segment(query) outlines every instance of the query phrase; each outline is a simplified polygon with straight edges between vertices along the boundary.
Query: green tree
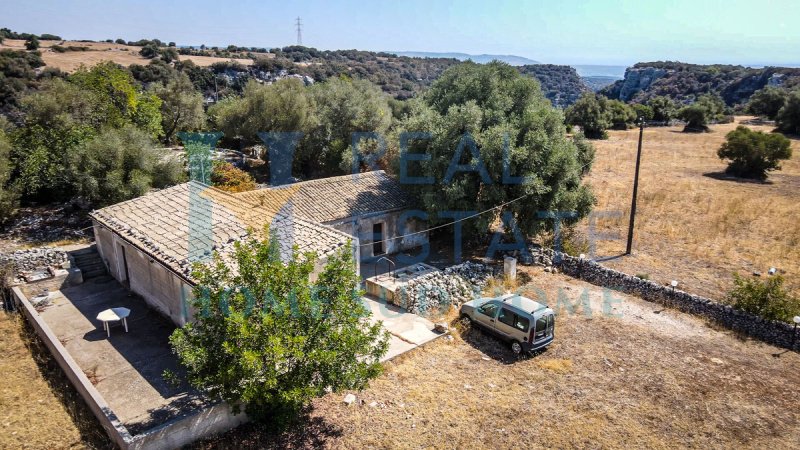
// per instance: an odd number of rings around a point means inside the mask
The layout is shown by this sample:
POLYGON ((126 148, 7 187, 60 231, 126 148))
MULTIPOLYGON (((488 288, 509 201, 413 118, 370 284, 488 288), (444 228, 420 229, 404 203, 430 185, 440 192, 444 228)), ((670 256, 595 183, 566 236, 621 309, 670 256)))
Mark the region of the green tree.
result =
POLYGON ((165 85, 159 84, 152 89, 161 101, 161 126, 164 132, 163 139, 166 144, 173 142, 176 132, 187 131, 198 131, 204 127, 206 119, 203 107, 203 97, 196 89, 187 75, 179 73, 165 85))
MULTIPOLYGON (((305 158, 313 165, 306 172, 315 172, 322 175, 331 175, 352 172, 354 154, 352 145, 353 133, 363 133, 372 132, 384 136, 392 122, 392 113, 386 96, 377 86, 366 80, 344 78, 338 77, 316 84, 312 88, 312 93, 315 103, 319 122, 307 144, 316 154, 313 159, 305 158)), ((358 142, 359 158, 363 158, 379 150, 376 140, 365 137, 358 142)))
POLYGON ((140 55, 145 58, 154 58, 160 55, 160 49, 156 44, 152 43, 148 43, 141 48, 139 52, 140 55))
POLYGON ((726 106, 723 100, 718 96, 711 94, 705 94, 697 98, 693 104, 683 108, 679 111, 679 117, 687 123, 683 131, 686 132, 696 132, 709 131, 708 123, 721 120, 724 116, 726 112, 726 106))
POLYGON ((634 124, 637 118, 636 112, 630 106, 619 100, 607 100, 606 106, 613 129, 622 130, 626 130, 634 124))
POLYGON ((197 313, 192 321, 174 332, 170 341, 182 364, 186 366, 190 384, 212 395, 220 397, 237 409, 242 405, 252 419, 280 425, 294 417, 315 397, 323 396, 328 390, 362 389, 383 370, 378 360, 388 349, 388 337, 379 324, 365 320, 370 313, 360 300, 359 279, 349 246, 330 256, 315 282, 310 280, 317 259, 313 253, 300 255, 296 248, 282 261, 278 241, 274 237, 261 241, 252 238, 235 244, 230 264, 216 254, 211 264, 194 266, 193 277, 197 281, 192 303, 197 313))
POLYGON ((755 278, 745 278, 734 273, 734 286, 727 296, 727 302, 736 308, 762 317, 769 320, 776 320, 788 322, 796 315, 800 315, 800 299, 791 296, 783 286, 784 282, 783 276, 777 275, 771 276, 762 281, 755 278))
POLYGON ((781 108, 785 105, 787 97, 787 92, 783 89, 772 86, 768 86, 757 91, 751 96, 747 105, 747 111, 758 116, 765 117, 769 119, 774 120, 781 108))
POLYGON ((780 132, 789 134, 800 135, 800 90, 794 90, 788 97, 785 104, 778 113, 776 117, 776 121, 777 127, 780 132))
POLYGON ((572 105, 566 109, 565 113, 566 119, 566 123, 580 126, 585 136, 592 139, 603 139, 607 138, 606 130, 612 126, 611 118, 608 108, 608 100, 603 96, 592 93, 586 93, 572 105))
POLYGON ((317 124, 314 101, 309 92, 299 80, 292 78, 281 80, 271 85, 262 85, 254 81, 247 82, 241 97, 231 97, 223 100, 209 108, 208 114, 216 130, 222 131, 228 141, 235 139, 244 144, 249 145, 260 143, 257 132, 288 132, 297 131, 307 133, 317 124))
POLYGON ((674 118, 677 112, 676 105, 671 98, 664 96, 657 96, 650 99, 647 104, 653 111, 653 120, 661 122, 668 122, 674 118))
POLYGON ((768 134, 758 131, 754 131, 744 126, 738 126, 735 130, 728 133, 725 141, 718 151, 718 156, 722 159, 730 161, 726 172, 739 177, 753 178, 765 180, 769 171, 780 170, 780 161, 791 158, 792 152, 790 140, 779 134, 768 134))
POLYGON ((654 116, 654 110, 650 106, 643 104, 636 103, 631 105, 634 111, 636 118, 642 118, 647 121, 653 120, 654 116))
POLYGON ((33 51, 38 50, 40 46, 40 44, 39 39, 35 36, 31 36, 25 43, 26 50, 33 51))
MULTIPOLYGON (((430 161, 410 161, 404 155, 397 159, 397 165, 404 164, 409 177, 428 177, 422 184, 409 184, 408 188, 417 195, 432 221, 446 221, 438 214, 444 211, 483 211, 511 201, 496 211, 497 215, 485 214, 463 223, 466 235, 472 238, 483 237, 499 216, 510 214, 522 232, 531 235, 553 224, 537 216, 537 211, 569 211, 577 213, 573 221, 588 214, 595 200, 588 186, 581 182, 581 173, 590 163, 585 161, 591 157, 586 146, 579 147, 566 136, 563 117, 542 94, 537 81, 522 75, 512 67, 498 61, 483 66, 469 62, 450 68, 434 83, 422 102, 413 102, 411 114, 397 126, 395 133, 410 132, 427 133, 429 137, 411 140, 406 151, 410 154, 426 154, 430 161), (457 165, 471 165, 475 170, 455 170, 457 165), (524 200, 512 202, 524 195, 524 200)), ((391 137, 390 141, 395 144, 400 138, 391 137)), ((393 170, 403 172, 402 165, 393 170)))
POLYGON ((143 195, 153 188, 161 188, 176 184, 185 179, 180 159, 167 157, 154 148, 154 143, 147 133, 129 124, 120 129, 106 129, 96 137, 82 144, 72 154, 73 160, 69 166, 73 172, 72 177, 75 181, 77 194, 95 207, 99 207, 120 202, 143 195))
MULTIPOLYGON (((17 192, 9 185, 12 169, 10 158, 11 150, 11 144, 5 133, 5 127, 4 123, 0 123, 0 224, 5 223, 9 218, 13 216, 18 206, 19 196, 17 192)), ((0 122, 4 122, 4 117, 0 115, 0 122)))

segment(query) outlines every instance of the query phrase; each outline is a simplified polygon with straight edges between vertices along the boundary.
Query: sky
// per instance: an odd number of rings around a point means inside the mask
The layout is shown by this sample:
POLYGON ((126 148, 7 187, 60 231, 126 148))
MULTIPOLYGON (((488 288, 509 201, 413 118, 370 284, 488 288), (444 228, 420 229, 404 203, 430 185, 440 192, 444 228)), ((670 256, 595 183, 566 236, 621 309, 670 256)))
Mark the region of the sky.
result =
POLYGON ((302 44, 320 49, 354 49, 378 51, 421 51, 519 55, 545 63, 629 65, 640 61, 673 60, 702 64, 715 63, 758 65, 800 65, 800 0, 681 0, 525 1, 521 0, 469 1, 403 0, 287 1, 221 1, 217 0, 139 1, 95 0, 90 1, 0 0, 0 26, 23 32, 56 34, 68 39, 126 39, 157 38, 185 45, 277 47, 296 44, 295 17, 303 19, 302 44))

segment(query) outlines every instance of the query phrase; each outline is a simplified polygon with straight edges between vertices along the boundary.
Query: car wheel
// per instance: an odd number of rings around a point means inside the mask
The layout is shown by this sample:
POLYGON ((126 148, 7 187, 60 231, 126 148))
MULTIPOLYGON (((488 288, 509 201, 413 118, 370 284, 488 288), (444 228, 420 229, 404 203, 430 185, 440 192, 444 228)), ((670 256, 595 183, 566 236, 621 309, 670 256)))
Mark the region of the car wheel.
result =
POLYGON ((516 355, 520 355, 523 353, 523 349, 521 345, 518 341, 512 341, 511 345, 511 349, 514 354, 516 355))
POLYGON ((470 327, 472 324, 472 319, 468 316, 469 315, 463 314, 460 319, 460 324, 466 328, 470 327))

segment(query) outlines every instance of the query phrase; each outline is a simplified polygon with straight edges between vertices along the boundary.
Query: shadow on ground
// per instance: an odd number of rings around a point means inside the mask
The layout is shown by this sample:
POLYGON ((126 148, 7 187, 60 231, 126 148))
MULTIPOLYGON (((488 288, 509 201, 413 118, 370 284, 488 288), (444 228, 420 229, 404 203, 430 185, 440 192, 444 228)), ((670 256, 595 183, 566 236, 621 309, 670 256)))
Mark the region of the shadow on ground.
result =
POLYGON ((294 424, 283 430, 277 430, 265 424, 249 423, 216 437, 193 444, 189 449, 308 449, 324 448, 330 445, 328 441, 342 436, 342 429, 330 423, 323 417, 311 417, 307 412, 294 424))
POLYGON ((453 333, 457 333, 463 341, 488 357, 504 364, 514 364, 521 360, 527 359, 538 355, 546 351, 546 349, 538 351, 530 355, 514 355, 510 348, 510 345, 492 335, 488 332, 481 329, 473 325, 466 327, 459 322, 453 322, 452 327, 453 333))
POLYGON ((113 449, 117 447, 111 442, 100 424, 80 395, 72 385, 45 345, 38 337, 32 327, 18 312, 17 319, 23 322, 20 334, 20 338, 29 350, 38 367, 39 371, 47 382, 51 390, 61 402, 72 418, 81 435, 83 445, 93 449, 113 449))
POLYGON ((736 177, 731 175, 724 172, 708 172, 703 174, 703 176, 714 179, 722 181, 726 181, 740 183, 762 185, 768 185, 775 184, 771 181, 736 177))

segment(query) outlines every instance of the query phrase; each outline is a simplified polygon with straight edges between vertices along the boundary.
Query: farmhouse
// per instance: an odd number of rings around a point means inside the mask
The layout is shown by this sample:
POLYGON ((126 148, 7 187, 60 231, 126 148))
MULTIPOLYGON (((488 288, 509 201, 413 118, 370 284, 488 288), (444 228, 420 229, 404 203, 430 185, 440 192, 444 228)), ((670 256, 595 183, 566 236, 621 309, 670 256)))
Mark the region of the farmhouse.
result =
POLYGON ((194 282, 191 277, 192 263, 207 259, 215 251, 224 258, 232 252, 234 243, 254 232, 261 234, 267 227, 279 242, 282 257, 289 257, 294 245, 301 252, 315 252, 319 258, 315 274, 323 267, 328 255, 350 244, 356 261, 395 252, 416 246, 428 239, 425 233, 403 238, 399 237, 399 232, 412 233, 421 225, 411 219, 405 227, 399 222, 411 202, 399 185, 382 171, 302 182, 286 186, 233 194, 194 181, 150 193, 91 213, 97 248, 110 274, 145 299, 149 305, 181 326, 191 319, 193 313, 187 305, 194 282))

